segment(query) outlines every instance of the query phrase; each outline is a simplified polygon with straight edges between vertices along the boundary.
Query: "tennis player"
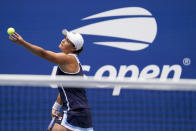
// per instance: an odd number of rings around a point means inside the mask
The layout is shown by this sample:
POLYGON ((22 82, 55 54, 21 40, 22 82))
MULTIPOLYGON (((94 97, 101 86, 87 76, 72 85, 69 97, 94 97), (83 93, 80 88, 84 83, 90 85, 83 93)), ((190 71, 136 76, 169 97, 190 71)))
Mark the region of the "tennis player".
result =
MULTIPOLYGON (((52 130, 55 131, 93 131, 92 124, 92 122, 90 110, 87 99, 85 89, 81 88, 70 88, 58 87, 59 93, 55 102, 52 108, 52 116, 56 116, 58 119, 56 121, 52 130), (62 119, 61 119, 59 110, 61 109, 62 107, 63 113, 62 119)), ((77 56, 83 50, 83 46, 84 42, 83 38, 80 34, 63 30, 63 35, 64 33, 65 37, 61 42, 59 46, 62 52, 58 53, 46 50, 38 46, 37 46, 25 41, 18 33, 15 33, 9 37, 10 40, 22 46, 32 53, 53 63, 58 64, 58 68, 56 74, 57 75, 61 75, 68 76, 66 75, 77 76, 83 76, 83 72, 79 60, 77 56)))

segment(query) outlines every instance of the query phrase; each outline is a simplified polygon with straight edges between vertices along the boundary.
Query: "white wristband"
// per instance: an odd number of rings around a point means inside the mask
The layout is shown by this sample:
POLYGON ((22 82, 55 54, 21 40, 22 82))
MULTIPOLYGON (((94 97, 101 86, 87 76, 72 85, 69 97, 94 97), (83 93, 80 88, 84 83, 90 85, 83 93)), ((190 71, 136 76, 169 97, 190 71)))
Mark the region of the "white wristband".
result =
POLYGON ((57 111, 59 111, 62 106, 63 105, 58 104, 60 103, 55 102, 52 108, 53 109, 57 111))

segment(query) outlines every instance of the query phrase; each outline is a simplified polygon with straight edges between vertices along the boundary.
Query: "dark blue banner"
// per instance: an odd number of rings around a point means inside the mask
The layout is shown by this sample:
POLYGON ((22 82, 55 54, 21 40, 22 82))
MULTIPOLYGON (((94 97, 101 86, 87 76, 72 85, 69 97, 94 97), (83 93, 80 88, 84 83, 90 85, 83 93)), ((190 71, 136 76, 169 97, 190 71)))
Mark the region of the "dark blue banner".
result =
MULTIPOLYGON (((0 52, 0 60, 1 58, 0 71, 1 74, 45 74, 50 75, 56 65, 49 62, 30 53, 22 47, 12 42, 8 39, 7 28, 12 27, 27 41, 48 50, 56 52, 60 52, 58 46, 64 37, 61 32, 64 29, 82 34, 85 41, 83 52, 79 55, 80 61, 83 66, 84 73, 88 76, 93 76, 97 77, 108 76, 112 78, 119 78, 128 77, 131 79, 145 79, 156 78, 165 79, 170 78, 174 79, 187 78, 196 79, 196 50, 195 38, 196 30, 195 24, 196 22, 196 0, 166 0, 162 1, 152 0, 145 1, 123 0, 85 0, 81 1, 73 0, 38 0, 30 1, 20 0, 16 1, 12 0, 6 1, 0 0, 0 41, 1 45, 0 52)), ((150 131, 159 130, 190 130, 194 128, 196 117, 193 113, 196 107, 193 101, 196 95, 195 92, 187 92, 182 95, 181 92, 174 93, 174 99, 173 94, 150 91, 123 91, 117 96, 112 96, 112 89, 107 91, 96 89, 96 91, 88 90, 88 97, 93 109, 95 130, 99 131, 120 130, 126 131, 135 130, 146 130, 150 131), (171 110, 178 111, 179 107, 181 110, 170 119, 171 110), (108 114, 110 120, 103 122, 104 118, 104 113, 108 114), (156 113, 157 110, 165 111, 166 116, 156 113), (98 99, 101 100, 96 102, 95 93, 99 93, 98 99), (100 125, 98 124, 108 122, 108 125, 100 125), (155 100, 164 98, 161 102, 155 100), (110 113, 111 107, 115 112, 110 113), (124 114, 117 114, 120 112, 127 112, 124 114), (156 103, 159 107, 153 108, 156 103), (183 96, 180 102, 178 98, 183 96), (162 102, 163 107, 158 104, 162 102), (124 105, 124 108, 117 107, 124 105), (145 117, 141 117, 144 112, 145 117), (115 113, 119 117, 114 117, 115 113), (176 119, 181 119, 181 121, 176 121, 176 119), (120 99, 125 102, 120 102, 120 99), (104 100, 107 100, 104 105, 104 100), (151 101, 155 102, 152 105, 151 101), (99 113, 97 109, 101 110, 99 113), (126 111, 122 110, 126 108, 126 111), (171 99, 173 100, 170 104, 171 99)), ((50 111, 51 107, 48 107, 45 116, 44 124, 31 126, 31 130, 44 130, 50 119, 50 111)), ((1 120, 5 119, 8 123, 13 120, 3 118, 7 116, 1 116, 1 120)), ((7 92, 7 88, 1 88, 1 92, 7 92)), ((40 89, 38 94, 42 95, 45 91, 40 89)), ((48 100, 49 106, 53 104, 53 100, 48 100)), ((28 100, 39 100, 41 99, 33 97, 28 100)), ((55 100, 57 94, 53 92, 52 96, 55 100)), ((48 89, 48 93, 54 91, 53 89, 48 89)), ((3 126, 2 130, 10 130, 3 126)), ((18 90, 12 90, 15 95, 18 90)), ((33 91, 37 91, 37 89, 29 88, 33 91)), ((47 100, 47 95, 42 97, 47 100)), ((17 103, 17 98, 12 100, 17 103)), ((0 105, 6 105, 4 101, 0 105)), ((26 93, 23 90, 19 93, 26 93)), ((22 130, 18 128, 14 130, 22 130)))

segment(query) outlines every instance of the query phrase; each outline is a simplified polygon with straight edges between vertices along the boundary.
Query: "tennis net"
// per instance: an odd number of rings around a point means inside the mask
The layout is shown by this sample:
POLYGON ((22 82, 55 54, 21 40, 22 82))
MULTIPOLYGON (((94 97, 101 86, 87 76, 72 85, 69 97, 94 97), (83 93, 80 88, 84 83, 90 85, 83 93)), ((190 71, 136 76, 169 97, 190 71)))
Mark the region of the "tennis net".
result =
POLYGON ((153 131, 157 130, 162 131, 193 131, 196 127, 196 84, 195 80, 182 80, 178 81, 168 80, 163 81, 155 80, 141 80, 133 81, 125 79, 117 80, 104 79, 84 78, 78 78, 62 77, 52 78, 49 76, 16 75, 15 75, 0 75, 0 86, 1 84, 0 93, 0 130, 5 131, 36 131, 40 130, 41 131, 46 130, 51 118, 51 108, 58 94, 58 89, 49 87, 52 85, 59 85, 79 87, 87 87, 87 95, 91 109, 93 120, 94 131, 153 131), (113 88, 115 87, 121 87, 121 92, 119 96, 112 96, 113 88))

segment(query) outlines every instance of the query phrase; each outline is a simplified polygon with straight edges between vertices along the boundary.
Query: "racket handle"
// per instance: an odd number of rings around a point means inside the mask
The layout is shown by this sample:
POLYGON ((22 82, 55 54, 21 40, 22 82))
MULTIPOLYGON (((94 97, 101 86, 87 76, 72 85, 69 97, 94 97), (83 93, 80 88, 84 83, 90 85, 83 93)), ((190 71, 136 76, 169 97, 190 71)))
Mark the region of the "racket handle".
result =
POLYGON ((52 117, 52 119, 47 129, 47 131, 50 131, 53 126, 54 123, 56 119, 56 117, 52 117))

